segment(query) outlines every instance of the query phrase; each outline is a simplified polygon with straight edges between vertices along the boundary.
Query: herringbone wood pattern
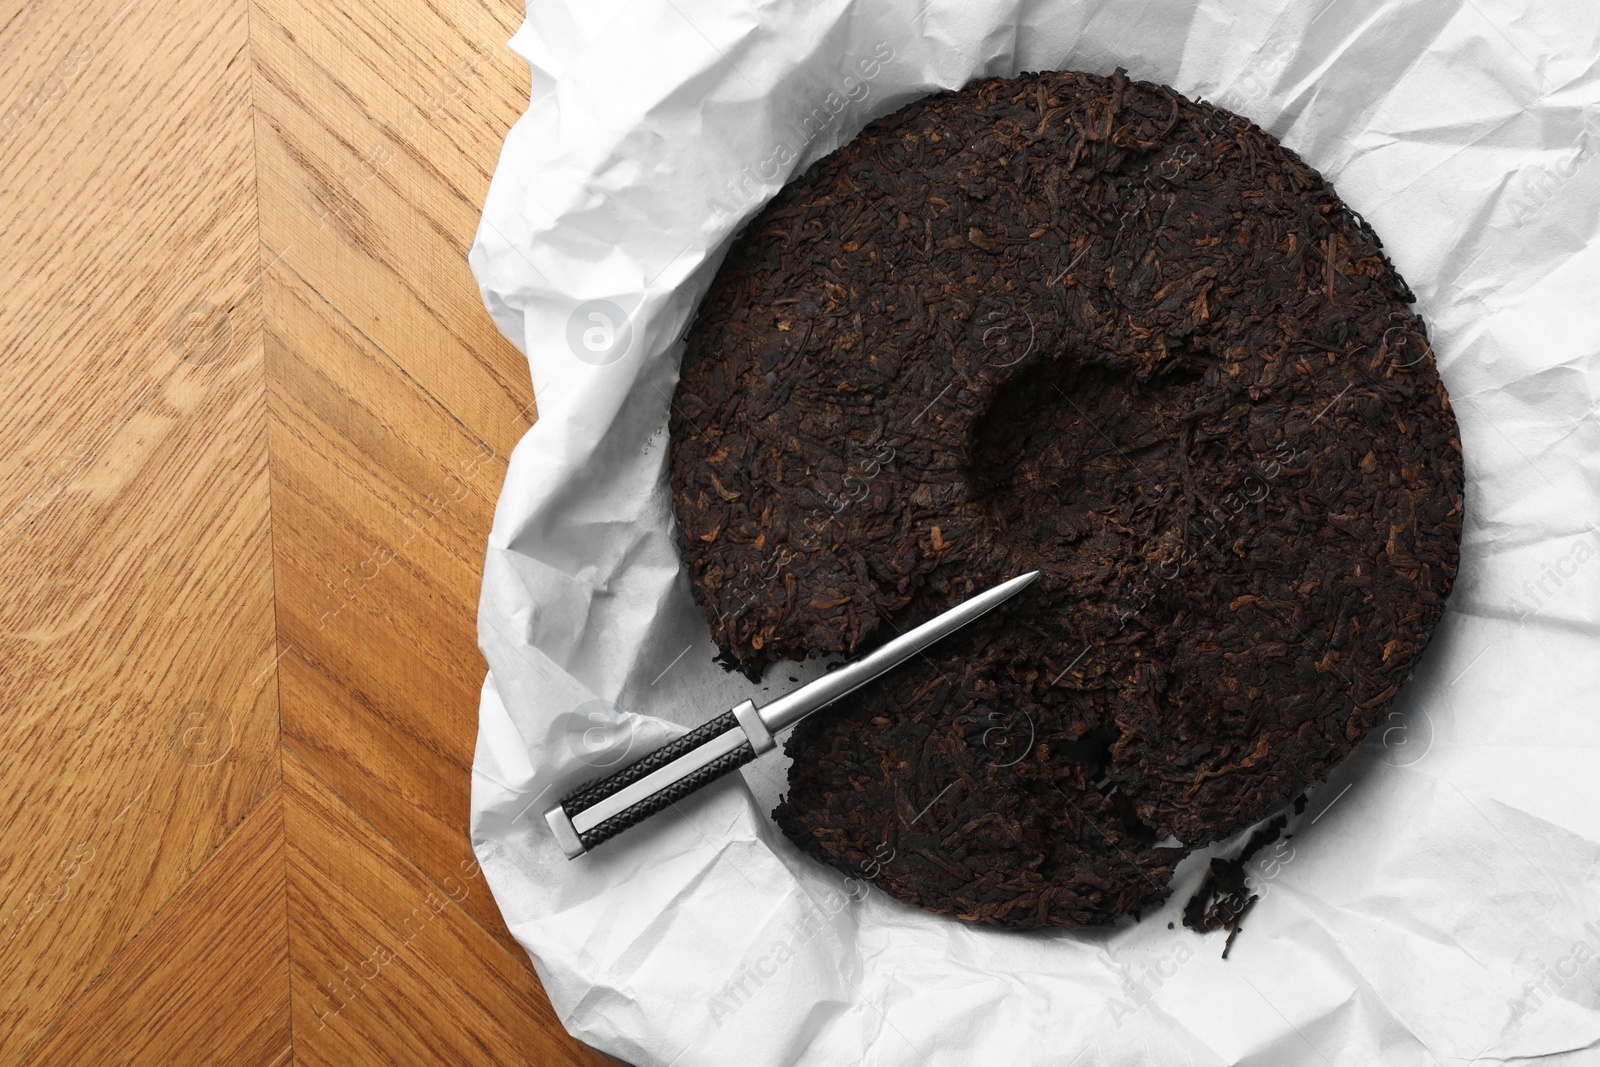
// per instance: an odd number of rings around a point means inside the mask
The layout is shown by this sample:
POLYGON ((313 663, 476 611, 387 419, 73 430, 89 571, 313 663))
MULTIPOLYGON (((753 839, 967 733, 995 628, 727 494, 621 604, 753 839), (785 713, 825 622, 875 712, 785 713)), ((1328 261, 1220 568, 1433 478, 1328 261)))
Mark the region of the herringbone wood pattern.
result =
POLYGON ((0 1064, 536 1064, 604 1062, 562 1032, 525 957, 504 927, 467 844, 469 774, 482 669, 473 630, 483 546, 508 452, 533 417, 526 365, 484 314, 464 258, 502 138, 526 101, 527 71, 504 47, 522 12, 506 0, 407 5, 381 0, 2 0, 0 13, 0 517, 0 743, 8 756, 0 797, 0 1064))

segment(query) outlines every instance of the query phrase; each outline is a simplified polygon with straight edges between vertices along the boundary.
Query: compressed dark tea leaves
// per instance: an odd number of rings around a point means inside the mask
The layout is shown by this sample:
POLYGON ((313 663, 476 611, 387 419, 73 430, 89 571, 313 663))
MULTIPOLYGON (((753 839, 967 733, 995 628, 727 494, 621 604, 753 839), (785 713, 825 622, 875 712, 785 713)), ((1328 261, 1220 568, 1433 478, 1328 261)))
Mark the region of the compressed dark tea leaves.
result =
POLYGON ((1072 72, 987 81, 925 99, 879 121, 783 190, 736 240, 691 330, 672 416, 671 484, 691 582, 725 662, 753 676, 782 659, 860 651, 984 588, 1033 568, 1043 576, 1014 602, 794 731, 789 793, 775 815, 787 834, 816 859, 872 880, 899 899, 969 920, 1014 926, 1098 924, 1161 897, 1182 853, 1268 815, 1346 756, 1384 714, 1428 641, 1455 575, 1462 516, 1462 466, 1456 427, 1411 295, 1370 229, 1312 168, 1245 119, 1158 86, 1072 72))

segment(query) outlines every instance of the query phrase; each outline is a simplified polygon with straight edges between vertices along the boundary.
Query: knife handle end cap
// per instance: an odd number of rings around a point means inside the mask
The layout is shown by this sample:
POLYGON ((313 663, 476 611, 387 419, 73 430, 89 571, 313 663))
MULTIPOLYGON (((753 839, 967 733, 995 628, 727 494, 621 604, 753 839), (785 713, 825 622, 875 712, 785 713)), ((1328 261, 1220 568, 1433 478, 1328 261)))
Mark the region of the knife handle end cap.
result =
POLYGON ((559 846, 568 859, 572 860, 584 854, 587 850, 563 806, 559 804, 546 811, 545 818, 559 846))

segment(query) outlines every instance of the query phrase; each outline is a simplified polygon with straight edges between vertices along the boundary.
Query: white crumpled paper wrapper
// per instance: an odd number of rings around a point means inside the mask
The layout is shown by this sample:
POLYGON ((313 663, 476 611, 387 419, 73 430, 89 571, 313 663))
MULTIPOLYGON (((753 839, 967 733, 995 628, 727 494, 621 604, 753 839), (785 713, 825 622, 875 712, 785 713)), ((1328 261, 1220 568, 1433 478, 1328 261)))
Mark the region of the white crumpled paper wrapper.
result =
POLYGON ((1595 416, 1600 325, 1600 7, 1496 0, 1284 4, 1161 0, 967 5, 952 0, 805 4, 541 0, 510 45, 532 68, 532 105, 508 138, 470 259, 491 312, 530 360, 540 417, 513 454, 489 544, 479 623, 488 664, 473 782, 473 845, 510 929, 528 950, 560 1018, 574 1035, 634 1064, 1401 1064, 1600 1063, 1600 659, 1600 426, 1595 416), (665 477, 665 421, 687 325, 733 234, 786 181, 877 117, 932 91, 1032 69, 1115 69, 1243 112, 1319 168, 1374 226, 1419 299, 1460 424, 1469 481, 1462 573, 1441 628, 1396 713, 1251 868, 1264 893, 1226 962, 1221 937, 1166 929, 1199 879, 1207 854, 1186 861, 1167 906, 1109 930, 1005 933, 926 915, 807 860, 768 821, 786 769, 776 754, 575 863, 559 854, 541 814, 568 788, 761 690, 720 669, 679 562, 665 477))

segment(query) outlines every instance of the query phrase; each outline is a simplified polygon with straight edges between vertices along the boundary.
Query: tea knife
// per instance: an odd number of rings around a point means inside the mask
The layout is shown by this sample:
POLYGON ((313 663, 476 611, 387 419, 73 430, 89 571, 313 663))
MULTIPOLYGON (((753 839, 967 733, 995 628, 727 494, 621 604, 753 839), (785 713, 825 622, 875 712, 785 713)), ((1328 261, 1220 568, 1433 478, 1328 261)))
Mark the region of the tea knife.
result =
POLYGON ((582 786, 544 814, 548 825, 567 858, 573 859, 775 747, 775 735, 868 683, 1012 597, 1034 581, 1040 572, 1033 570, 976 595, 892 640, 865 656, 758 707, 749 699, 622 769, 582 786))

